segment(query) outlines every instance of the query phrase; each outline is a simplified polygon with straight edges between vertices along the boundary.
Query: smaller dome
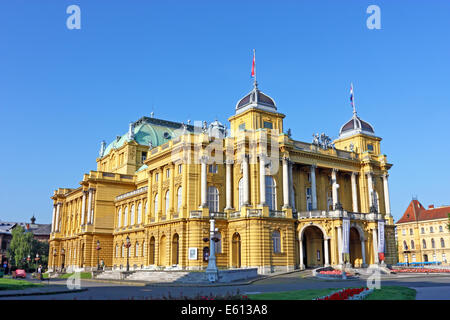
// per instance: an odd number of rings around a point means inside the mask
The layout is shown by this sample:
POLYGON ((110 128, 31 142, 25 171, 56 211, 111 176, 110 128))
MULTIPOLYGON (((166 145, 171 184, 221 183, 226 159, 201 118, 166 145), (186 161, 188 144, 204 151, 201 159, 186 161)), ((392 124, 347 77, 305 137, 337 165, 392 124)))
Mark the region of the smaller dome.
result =
POLYGON ((341 127, 339 134, 339 138, 343 138, 349 136, 361 133, 373 136, 375 135, 374 129, 372 125, 365 121, 360 119, 355 112, 352 118, 341 127))
POLYGON ((208 132, 209 135, 212 136, 219 138, 221 137, 225 137, 226 133, 226 127, 220 122, 217 119, 209 125, 208 132))

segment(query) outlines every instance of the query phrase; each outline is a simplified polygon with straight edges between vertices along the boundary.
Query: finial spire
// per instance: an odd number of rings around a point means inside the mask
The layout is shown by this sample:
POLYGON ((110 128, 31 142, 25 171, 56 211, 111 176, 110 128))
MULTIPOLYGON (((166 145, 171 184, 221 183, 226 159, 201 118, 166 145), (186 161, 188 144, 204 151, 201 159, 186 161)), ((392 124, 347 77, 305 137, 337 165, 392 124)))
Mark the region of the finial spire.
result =
POLYGON ((353 85, 353 83, 351 83, 350 95, 350 99, 353 110, 353 115, 356 116, 356 110, 354 100, 353 85))

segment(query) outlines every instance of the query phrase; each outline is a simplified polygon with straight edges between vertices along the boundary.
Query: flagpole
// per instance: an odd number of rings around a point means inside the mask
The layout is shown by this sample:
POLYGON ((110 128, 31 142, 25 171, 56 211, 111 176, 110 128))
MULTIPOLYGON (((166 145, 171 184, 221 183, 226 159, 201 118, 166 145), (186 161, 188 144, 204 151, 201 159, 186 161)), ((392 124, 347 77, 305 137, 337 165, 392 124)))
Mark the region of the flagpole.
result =
POLYGON ((256 71, 256 54, 255 49, 253 49, 254 53, 254 60, 253 58, 254 62, 254 86, 257 87, 256 71))
POLYGON ((352 100, 353 114, 356 115, 355 100, 354 90, 353 87, 353 83, 351 83, 352 96, 352 100))

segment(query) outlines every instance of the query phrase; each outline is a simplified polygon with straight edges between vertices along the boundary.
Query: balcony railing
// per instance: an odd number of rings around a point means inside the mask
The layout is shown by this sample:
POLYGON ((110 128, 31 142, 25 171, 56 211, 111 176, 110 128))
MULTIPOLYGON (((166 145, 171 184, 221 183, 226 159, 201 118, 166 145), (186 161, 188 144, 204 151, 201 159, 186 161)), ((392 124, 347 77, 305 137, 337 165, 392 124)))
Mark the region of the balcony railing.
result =
POLYGON ((270 210, 269 212, 269 216, 271 217, 280 218, 284 218, 286 217, 286 213, 284 211, 270 210))
POLYGON ((140 188, 136 190, 123 194, 116 197, 116 201, 119 201, 126 198, 141 194, 147 192, 148 188, 148 186, 147 186, 140 188))
POLYGON ((210 216, 212 216, 212 214, 215 219, 227 219, 227 214, 224 212, 210 212, 210 216))
POLYGON ((229 214, 229 218, 231 219, 235 218, 239 218, 241 217, 241 213, 240 211, 236 211, 234 212, 230 212, 229 214))
POLYGON ((250 217, 258 217, 262 216, 262 210, 260 209, 247 209, 247 216, 250 217))
POLYGON ((190 218, 202 218, 202 211, 200 210, 196 210, 194 211, 190 211, 190 218))

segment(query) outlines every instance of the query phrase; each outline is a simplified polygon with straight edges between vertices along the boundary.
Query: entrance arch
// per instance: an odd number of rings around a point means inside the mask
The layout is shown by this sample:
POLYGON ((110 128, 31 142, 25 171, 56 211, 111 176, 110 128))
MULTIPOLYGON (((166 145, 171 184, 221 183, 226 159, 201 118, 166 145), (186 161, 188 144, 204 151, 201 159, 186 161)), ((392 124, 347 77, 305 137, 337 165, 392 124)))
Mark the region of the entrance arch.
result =
POLYGON ((178 234, 174 234, 172 241, 172 265, 178 265, 179 263, 179 236, 178 234))
POLYGON ((241 266, 241 239, 240 234, 236 232, 236 233, 233 234, 232 241, 232 267, 236 268, 240 268, 241 266))
POLYGON ((308 225, 303 228, 300 233, 301 245, 300 264, 306 267, 313 267, 324 266, 329 260, 329 256, 325 259, 325 253, 327 250, 327 255, 329 255, 329 249, 325 250, 324 240, 329 241, 321 227, 316 225, 308 225))
POLYGON ((160 238, 159 249, 159 265, 164 266, 167 264, 166 261, 166 236, 164 235, 160 238))
POLYGON ((360 235, 360 231, 356 228, 352 226, 350 229, 350 238, 349 242, 350 260, 349 262, 354 266, 352 267, 362 267, 364 262, 362 246, 363 240, 362 236, 360 235))

